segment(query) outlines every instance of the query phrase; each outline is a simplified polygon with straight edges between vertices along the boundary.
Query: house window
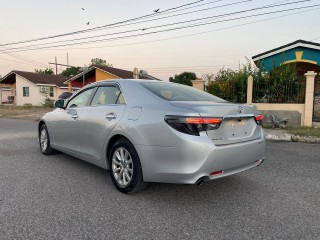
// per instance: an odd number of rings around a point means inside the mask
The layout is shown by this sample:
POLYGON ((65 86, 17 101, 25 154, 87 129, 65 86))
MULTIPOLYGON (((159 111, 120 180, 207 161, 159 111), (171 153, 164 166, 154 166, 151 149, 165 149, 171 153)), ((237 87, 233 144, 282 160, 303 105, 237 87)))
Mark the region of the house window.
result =
POLYGON ((54 88, 52 87, 50 87, 49 91, 49 95, 50 97, 54 97, 54 88))
POLYGON ((29 87, 23 87, 23 97, 29 97, 29 87))

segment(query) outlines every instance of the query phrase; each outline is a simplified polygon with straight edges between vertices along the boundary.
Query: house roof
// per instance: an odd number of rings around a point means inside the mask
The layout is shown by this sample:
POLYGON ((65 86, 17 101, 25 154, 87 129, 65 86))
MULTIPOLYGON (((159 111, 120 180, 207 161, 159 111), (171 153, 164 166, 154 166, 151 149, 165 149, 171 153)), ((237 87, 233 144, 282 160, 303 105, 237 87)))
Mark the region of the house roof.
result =
POLYGON ((1 79, 1 83, 13 84, 16 80, 16 74, 22 77, 35 84, 55 85, 59 87, 64 87, 68 85, 64 84, 65 80, 66 80, 65 77, 58 75, 52 75, 37 73, 31 72, 19 71, 13 70, 1 79))
POLYGON ((256 55, 252 57, 253 61, 255 62, 264 58, 280 53, 297 47, 304 47, 313 49, 318 50, 320 50, 320 44, 318 43, 302 40, 298 40, 293 42, 276 48, 262 53, 256 55))
MULTIPOLYGON (((133 77, 133 72, 131 71, 121 69, 117 68, 94 64, 89 66, 88 70, 86 70, 86 74, 95 69, 99 69, 99 70, 103 71, 120 78, 125 79, 132 79, 133 77)), ((80 76, 82 79, 83 72, 81 72, 71 78, 69 78, 66 82, 72 81, 78 79, 80 76)), ((152 76, 148 75, 140 75, 139 78, 142 79, 158 80, 158 79, 152 76)))

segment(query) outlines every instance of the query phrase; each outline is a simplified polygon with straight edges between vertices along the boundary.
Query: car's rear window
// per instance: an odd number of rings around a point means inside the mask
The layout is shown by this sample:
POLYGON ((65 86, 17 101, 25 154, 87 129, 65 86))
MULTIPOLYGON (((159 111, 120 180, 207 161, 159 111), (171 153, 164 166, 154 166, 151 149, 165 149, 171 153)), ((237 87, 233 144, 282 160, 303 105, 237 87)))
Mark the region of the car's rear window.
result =
POLYGON ((180 84, 169 83, 157 82, 141 82, 140 84, 147 89, 158 96, 169 101, 207 101, 220 102, 224 102, 226 101, 206 92, 196 89, 192 87, 180 84))

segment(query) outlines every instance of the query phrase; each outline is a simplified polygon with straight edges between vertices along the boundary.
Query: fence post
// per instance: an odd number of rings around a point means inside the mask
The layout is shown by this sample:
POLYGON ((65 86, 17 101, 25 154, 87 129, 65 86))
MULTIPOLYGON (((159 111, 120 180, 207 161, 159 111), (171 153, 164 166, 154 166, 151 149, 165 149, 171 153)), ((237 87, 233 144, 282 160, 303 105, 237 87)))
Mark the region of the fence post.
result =
POLYGON ((191 81, 194 88, 204 91, 205 89, 204 90, 204 85, 205 81, 200 78, 200 79, 193 80, 191 81))
POLYGON ((253 77, 250 75, 247 80, 247 104, 252 104, 253 88, 253 77))
POLYGON ((313 110, 314 96, 314 84, 316 73, 313 71, 309 71, 305 74, 306 78, 306 82, 305 101, 305 106, 304 119, 303 126, 310 127, 312 127, 313 110))

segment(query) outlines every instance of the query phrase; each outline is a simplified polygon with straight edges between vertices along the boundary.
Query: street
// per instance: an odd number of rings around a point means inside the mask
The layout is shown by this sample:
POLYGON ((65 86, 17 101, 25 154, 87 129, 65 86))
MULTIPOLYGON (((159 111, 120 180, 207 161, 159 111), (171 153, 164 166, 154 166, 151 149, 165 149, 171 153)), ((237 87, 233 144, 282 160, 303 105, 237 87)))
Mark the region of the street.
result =
POLYGON ((48 157, 41 154, 37 139, 37 122, 31 121, 0 118, 0 239, 207 239, 320 239, 320 145, 289 142, 268 142, 266 160, 260 167, 237 175, 204 183, 202 186, 152 183, 143 192, 131 195, 122 194, 114 188, 108 171, 61 153, 48 157))

